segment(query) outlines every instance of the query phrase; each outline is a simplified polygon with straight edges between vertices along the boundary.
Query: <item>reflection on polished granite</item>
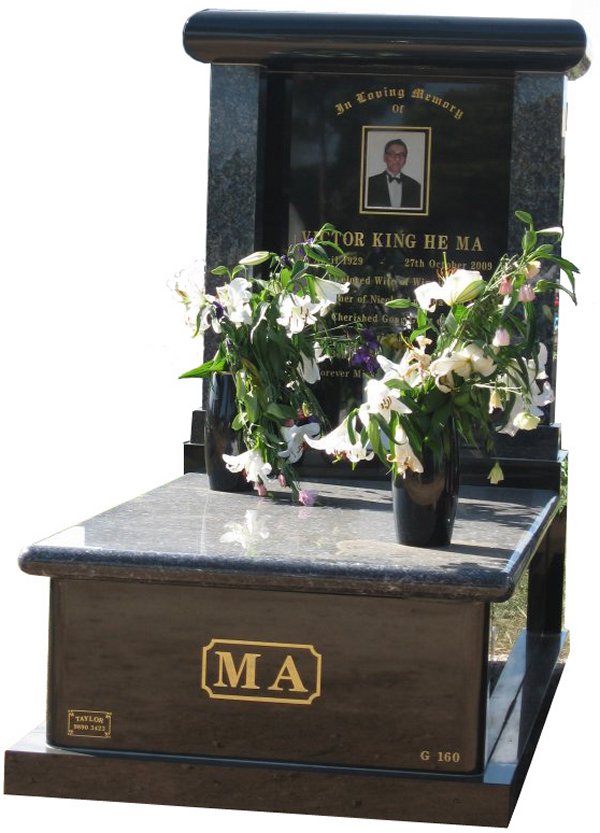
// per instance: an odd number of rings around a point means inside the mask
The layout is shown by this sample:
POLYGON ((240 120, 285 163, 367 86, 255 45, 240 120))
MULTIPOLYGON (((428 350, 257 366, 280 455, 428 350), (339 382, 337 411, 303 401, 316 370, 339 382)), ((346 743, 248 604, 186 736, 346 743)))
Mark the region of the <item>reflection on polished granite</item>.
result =
POLYGON ((472 486, 462 489, 452 545, 435 549, 406 547, 396 544, 389 485, 378 481, 361 481, 360 485, 331 481, 302 484, 319 492, 318 505, 308 507, 291 504, 289 491, 277 493, 271 498, 259 498, 253 493, 222 493, 209 490, 206 475, 191 473, 29 547, 20 557, 24 572, 55 577, 136 579, 163 582, 182 581, 214 586, 237 586, 367 595, 418 596, 496 601, 508 598, 557 510, 558 497, 552 491, 472 486))

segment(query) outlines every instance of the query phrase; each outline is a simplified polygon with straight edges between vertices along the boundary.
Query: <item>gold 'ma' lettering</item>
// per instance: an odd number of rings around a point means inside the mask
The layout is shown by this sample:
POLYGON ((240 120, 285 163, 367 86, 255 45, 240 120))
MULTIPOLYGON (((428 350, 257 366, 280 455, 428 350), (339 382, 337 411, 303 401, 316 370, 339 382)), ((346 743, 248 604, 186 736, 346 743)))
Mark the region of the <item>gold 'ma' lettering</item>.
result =
POLYGON ((257 689, 260 687, 256 683, 256 663, 261 654, 245 653, 237 670, 231 652, 223 651, 216 651, 215 653, 219 658, 219 671, 218 680, 213 687, 229 687, 234 688, 238 687, 243 674, 245 673, 245 681, 241 688, 246 689, 257 689), (228 682, 224 682, 224 675, 226 675, 228 682))
POLYGON ((309 691, 304 687, 295 663, 291 655, 287 655, 274 682, 268 690, 279 691, 283 690, 280 684, 284 679, 291 683, 289 690, 296 692, 305 692, 309 691))

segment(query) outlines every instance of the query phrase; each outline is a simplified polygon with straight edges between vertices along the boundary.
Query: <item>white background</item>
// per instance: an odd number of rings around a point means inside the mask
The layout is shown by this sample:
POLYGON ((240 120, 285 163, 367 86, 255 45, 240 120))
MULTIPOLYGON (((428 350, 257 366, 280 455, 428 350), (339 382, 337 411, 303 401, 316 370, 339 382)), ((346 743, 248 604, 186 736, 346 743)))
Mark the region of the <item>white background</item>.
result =
MULTIPOLYGON (((44 718, 48 581, 20 574, 15 561, 21 547, 180 475, 191 411, 200 401, 199 382, 176 378, 199 358, 165 285, 175 271, 203 255, 209 69, 185 56, 180 35, 187 16, 203 8, 191 0, 51 0, 5 0, 0 13, 1 109, 1 361, 2 516, 0 521, 2 586, 2 696, 0 746, 6 749, 44 718)), ((511 826, 513 833, 543 829, 551 833, 596 816, 598 736, 596 679, 598 659, 598 418, 596 338, 598 300, 595 255, 597 244, 597 135, 590 122, 598 117, 598 66, 569 87, 564 253, 581 266, 579 308, 562 307, 557 412, 571 457, 567 623, 573 634, 571 655, 511 826)), ((393 823, 71 801, 8 797, 0 802, 1 813, 27 830, 40 822, 46 831, 99 831, 110 825, 185 829, 232 824, 268 831, 318 829, 331 832, 390 830, 393 823)), ((484 3, 406 0, 401 5, 370 1, 369 12, 576 18, 584 24, 592 38, 599 33, 597 2, 505 0, 497 9, 484 3)), ((366 11, 365 3, 302 0, 306 11, 366 11)), ((212 7, 285 9, 284 2, 212 2, 212 7)), ((445 830, 404 823, 395 830, 445 830)))

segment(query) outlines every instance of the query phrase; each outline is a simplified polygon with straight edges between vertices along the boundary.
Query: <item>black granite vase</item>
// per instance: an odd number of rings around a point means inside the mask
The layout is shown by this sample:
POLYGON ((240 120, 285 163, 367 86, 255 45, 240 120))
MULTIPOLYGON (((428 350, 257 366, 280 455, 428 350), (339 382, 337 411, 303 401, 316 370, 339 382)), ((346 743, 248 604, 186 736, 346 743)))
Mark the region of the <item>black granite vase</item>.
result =
POLYGON ((232 375, 228 373, 215 373, 210 377, 208 401, 205 424, 205 459, 209 485, 212 490, 229 492, 242 491, 250 487, 243 472, 234 474, 228 470, 222 458, 223 453, 234 456, 245 452, 241 431, 232 430, 232 421, 236 414, 235 391, 235 383, 232 375))
POLYGON ((430 448, 424 447, 422 456, 423 472, 419 473, 407 470, 405 476, 396 476, 392 481, 393 509, 398 543, 411 546, 430 547, 448 545, 451 540, 458 500, 459 470, 459 453, 458 438, 454 423, 448 425, 444 443, 447 451, 435 458, 430 448))

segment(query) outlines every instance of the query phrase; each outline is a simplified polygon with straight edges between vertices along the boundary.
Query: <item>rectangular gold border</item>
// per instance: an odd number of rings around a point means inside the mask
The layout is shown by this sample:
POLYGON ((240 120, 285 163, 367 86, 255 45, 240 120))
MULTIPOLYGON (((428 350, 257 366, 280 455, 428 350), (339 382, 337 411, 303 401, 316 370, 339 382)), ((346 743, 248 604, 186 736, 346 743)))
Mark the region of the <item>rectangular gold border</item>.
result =
POLYGON ((294 705, 311 705, 314 700, 321 696, 321 686, 322 656, 313 645, 298 643, 285 643, 245 640, 218 638, 213 638, 202 650, 201 679, 201 688, 208 694, 210 699, 221 700, 232 700, 250 702, 275 703, 294 705), (297 648, 309 651, 316 659, 316 680, 315 691, 306 700, 270 697, 253 697, 242 695, 215 695, 206 680, 207 652, 219 644, 240 645, 258 647, 289 648, 297 648))
POLYGON ((360 187, 359 204, 359 214, 366 215, 393 216, 407 216, 424 217, 429 216, 429 204, 430 186, 432 130, 432 126, 408 126, 394 124, 394 125, 362 125, 361 146, 360 187), (415 210, 371 209, 363 208, 364 202, 364 188, 366 176, 366 139, 367 131, 385 131, 412 132, 422 132, 426 134, 426 153, 425 168, 426 180, 423 184, 425 191, 425 199, 423 209, 415 210))

